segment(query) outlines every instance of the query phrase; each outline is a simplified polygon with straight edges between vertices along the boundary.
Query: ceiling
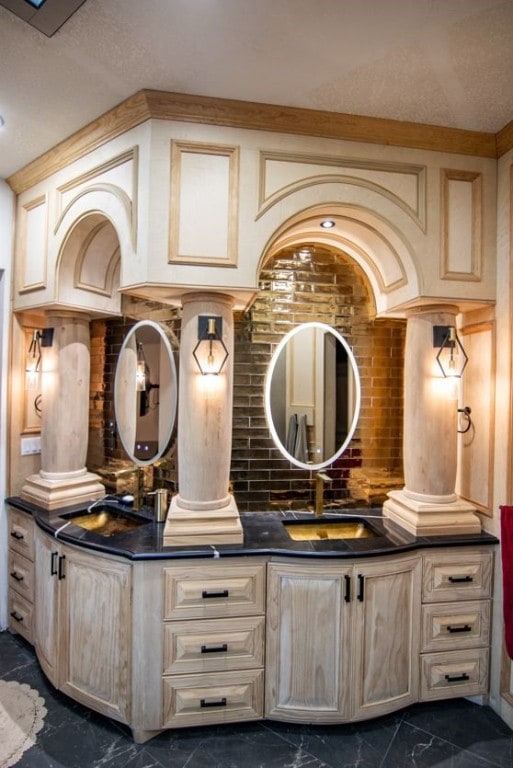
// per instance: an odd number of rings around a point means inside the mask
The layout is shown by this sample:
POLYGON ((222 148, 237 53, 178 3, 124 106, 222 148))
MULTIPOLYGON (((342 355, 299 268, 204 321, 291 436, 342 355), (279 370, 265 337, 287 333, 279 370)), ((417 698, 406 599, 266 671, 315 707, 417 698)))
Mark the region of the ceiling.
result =
POLYGON ((130 96, 144 88, 316 109, 409 121, 495 133, 513 119, 513 0, 281 0, 86 0, 50 38, 0 5, 0 112, 6 123, 0 130, 0 178, 6 178, 51 147, 130 96))

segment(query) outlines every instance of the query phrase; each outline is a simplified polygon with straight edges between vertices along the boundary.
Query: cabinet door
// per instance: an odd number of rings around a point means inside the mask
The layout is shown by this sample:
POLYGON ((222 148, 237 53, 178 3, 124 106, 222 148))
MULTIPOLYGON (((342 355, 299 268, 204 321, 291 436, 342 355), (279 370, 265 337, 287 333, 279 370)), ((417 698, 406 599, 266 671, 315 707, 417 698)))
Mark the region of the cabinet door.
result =
POLYGON ((350 687, 343 682, 348 680, 351 604, 345 600, 346 590, 350 588, 350 568, 322 564, 322 573, 318 563, 298 565, 294 564, 270 564, 268 570, 268 612, 266 658, 266 715, 273 718, 299 722, 337 722, 348 717, 350 687))
POLYGON ((418 659, 420 647, 421 600, 421 565, 417 557, 402 560, 355 566, 355 584, 356 588, 354 650, 354 718, 359 719, 378 716, 418 701, 418 659))
POLYGON ((36 654, 44 672, 51 682, 58 688, 59 682, 59 674, 58 663, 60 656, 59 641, 60 637, 59 626, 59 564, 62 572, 62 565, 60 545, 37 528, 35 538, 34 641, 36 654))
POLYGON ((62 601, 61 623, 63 639, 61 681, 61 690, 76 700, 106 715, 123 722, 128 722, 130 714, 130 704, 131 594, 131 565, 105 558, 97 554, 92 555, 62 546, 66 556, 65 569, 65 579, 61 581, 62 601))

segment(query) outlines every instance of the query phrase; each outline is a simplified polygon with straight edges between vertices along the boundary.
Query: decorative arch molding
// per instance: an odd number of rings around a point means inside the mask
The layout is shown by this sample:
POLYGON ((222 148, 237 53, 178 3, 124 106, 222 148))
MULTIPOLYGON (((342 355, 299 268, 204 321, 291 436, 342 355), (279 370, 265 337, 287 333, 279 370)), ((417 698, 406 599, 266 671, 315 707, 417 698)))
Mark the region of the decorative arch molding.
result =
POLYGON ((80 205, 82 198, 85 198, 86 204, 95 195, 94 202, 90 210, 106 210, 105 215, 110 219, 109 211, 116 207, 111 204, 106 204, 105 209, 103 209, 96 197, 98 194, 102 199, 105 193, 112 196, 119 201, 121 207, 124 212, 120 218, 126 218, 130 225, 130 238, 133 249, 135 246, 137 233, 136 224, 133 214, 133 207, 130 198, 126 192, 118 186, 107 183, 98 183, 89 186, 78 193, 63 209, 56 223, 53 234, 57 234, 64 220, 72 210, 76 210, 80 205))
POLYGON ((398 229, 383 217, 368 209, 350 204, 338 204, 313 207, 295 214, 282 224, 269 239, 257 268, 258 275, 265 261, 283 247, 308 242, 319 242, 343 251, 357 262, 368 278, 372 288, 378 313, 384 313, 420 294, 420 281, 414 262, 410 245, 398 229), (332 229, 324 230, 320 227, 321 219, 331 218, 336 224, 332 229))
POLYGON ((408 215, 422 231, 426 232, 426 166, 420 165, 364 160, 349 158, 274 152, 260 152, 260 175, 259 210, 256 219, 260 218, 272 207, 290 195, 312 186, 329 184, 350 185, 371 191, 390 201, 408 215))

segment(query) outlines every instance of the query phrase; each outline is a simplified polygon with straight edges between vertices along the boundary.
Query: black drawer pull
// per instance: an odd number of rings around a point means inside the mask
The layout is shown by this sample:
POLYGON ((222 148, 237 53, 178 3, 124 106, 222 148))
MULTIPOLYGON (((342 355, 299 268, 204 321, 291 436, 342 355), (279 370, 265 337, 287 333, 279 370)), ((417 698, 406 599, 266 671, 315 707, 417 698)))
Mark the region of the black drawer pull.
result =
POLYGON ((17 612, 16 611, 12 611, 10 614, 10 616, 18 622, 23 622, 23 616, 17 612))
POLYGON ((347 575, 344 576, 345 584, 345 591, 344 598, 345 602, 349 603, 351 599, 351 577, 347 575))
POLYGON ((205 699, 200 699, 200 704, 201 708, 216 707, 225 707, 227 704, 227 699, 224 697, 220 699, 213 701, 208 701, 205 699))
POLYGON ((468 632, 472 631, 472 627, 470 625, 466 624, 462 626, 452 626, 448 625, 446 630, 450 633, 459 633, 468 632))
POLYGON ((203 590, 202 593, 202 597, 203 599, 214 598, 225 598, 229 596, 229 591, 227 589, 215 592, 210 592, 207 590, 203 590))
POLYGON ((20 540, 24 539, 24 535, 21 533, 15 530, 12 530, 10 536, 18 540, 20 540))
POLYGON ((357 597, 358 601, 363 602, 364 598, 364 577, 362 574, 358 574, 359 588, 358 594, 357 597))
POLYGON ((223 652, 227 652, 228 648, 227 644, 223 643, 222 645, 216 646, 212 646, 202 645, 201 648, 201 653, 203 654, 210 653, 223 652))
POLYGON ((52 552, 51 557, 51 565, 50 574, 51 576, 56 575, 57 575, 56 560, 58 557, 58 552, 56 551, 57 552, 52 552))
POLYGON ((458 676, 452 676, 448 674, 445 675, 445 680, 450 683, 454 682, 458 682, 467 681, 471 679, 467 673, 464 673, 458 676))
POLYGON ((20 574, 15 571, 14 571, 10 573, 11 577, 15 579, 16 581, 20 582, 24 580, 24 576, 20 574))
POLYGON ((450 576, 448 577, 448 581, 452 583, 469 583, 473 582, 473 577, 468 575, 462 577, 450 576))
POLYGON ((65 578, 64 567, 64 561, 67 557, 65 555, 61 555, 60 557, 59 555, 58 566, 58 579, 61 580, 65 578))

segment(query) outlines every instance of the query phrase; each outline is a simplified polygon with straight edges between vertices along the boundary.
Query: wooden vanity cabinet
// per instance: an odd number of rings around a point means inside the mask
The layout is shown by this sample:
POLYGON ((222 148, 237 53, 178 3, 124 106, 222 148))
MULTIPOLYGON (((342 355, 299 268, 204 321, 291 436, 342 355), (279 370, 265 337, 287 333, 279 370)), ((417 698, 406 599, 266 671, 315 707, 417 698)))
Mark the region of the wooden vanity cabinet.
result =
POLYGON ((347 563, 311 562, 271 562, 268 567, 268 599, 266 667, 266 717, 299 722, 337 722, 363 719, 384 714, 416 701, 418 697, 418 671, 421 565, 418 555, 393 558, 380 558, 379 562, 363 561, 347 563))
POLYGON ((11 630, 23 636, 28 642, 33 643, 34 572, 34 522, 31 516, 13 508, 8 509, 8 540, 9 544, 8 557, 8 581, 9 585, 8 600, 9 626, 11 630))
POLYGON ((61 543, 37 528, 35 539, 35 567, 36 575, 35 648, 42 669, 55 686, 79 702, 95 710, 125 723, 130 722, 130 659, 132 626, 131 619, 131 565, 61 543))
POLYGON ((464 549, 428 552, 423 556, 424 568, 422 598, 421 700, 430 700, 482 694, 487 693, 489 684, 489 655, 491 616, 491 596, 493 565, 493 553, 487 548, 468 550, 464 549))

